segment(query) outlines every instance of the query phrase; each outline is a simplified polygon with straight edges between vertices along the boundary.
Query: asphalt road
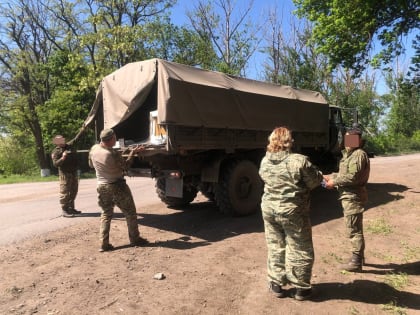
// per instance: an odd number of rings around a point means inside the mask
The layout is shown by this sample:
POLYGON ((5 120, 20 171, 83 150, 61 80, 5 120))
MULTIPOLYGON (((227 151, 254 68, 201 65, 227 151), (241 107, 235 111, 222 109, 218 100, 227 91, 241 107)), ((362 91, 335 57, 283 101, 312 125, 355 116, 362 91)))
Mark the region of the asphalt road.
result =
MULTIPOLYGON (((70 218, 63 218, 61 215, 61 210, 58 197, 59 185, 57 181, 52 182, 30 183, 0 185, 0 245, 4 245, 20 241, 41 234, 52 231, 82 222, 82 220, 98 220, 100 213, 100 209, 97 204, 96 179, 85 179, 80 181, 78 195, 76 199, 76 209, 83 211, 81 216, 70 218)), ((155 192, 154 181, 149 178, 125 178, 132 191, 137 207, 148 205, 161 203, 155 192)))

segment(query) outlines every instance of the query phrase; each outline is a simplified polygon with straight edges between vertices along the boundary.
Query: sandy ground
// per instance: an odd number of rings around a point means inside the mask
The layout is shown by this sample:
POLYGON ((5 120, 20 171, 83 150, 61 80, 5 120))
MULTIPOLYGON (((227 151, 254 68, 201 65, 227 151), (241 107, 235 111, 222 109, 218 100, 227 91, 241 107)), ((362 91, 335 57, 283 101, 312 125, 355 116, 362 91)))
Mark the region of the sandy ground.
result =
POLYGON ((420 225, 419 204, 420 182, 420 154, 397 157, 379 157, 371 159, 372 171, 368 188, 370 200, 365 214, 366 262, 363 273, 342 273, 338 267, 349 257, 348 243, 343 234, 344 230, 342 215, 336 192, 317 189, 312 198, 312 218, 316 259, 312 277, 315 293, 311 301, 298 302, 291 298, 277 299, 268 292, 266 280, 266 251, 261 213, 241 218, 223 217, 213 205, 200 195, 189 208, 181 210, 170 209, 161 204, 143 206, 141 196, 136 198, 141 234, 151 242, 146 247, 128 247, 127 230, 123 216, 117 211, 111 230, 111 241, 117 250, 104 253, 98 253, 98 236, 99 220, 88 220, 14 244, 0 246, 0 314, 420 314, 420 225), (163 280, 153 279, 157 273, 163 273, 163 280))

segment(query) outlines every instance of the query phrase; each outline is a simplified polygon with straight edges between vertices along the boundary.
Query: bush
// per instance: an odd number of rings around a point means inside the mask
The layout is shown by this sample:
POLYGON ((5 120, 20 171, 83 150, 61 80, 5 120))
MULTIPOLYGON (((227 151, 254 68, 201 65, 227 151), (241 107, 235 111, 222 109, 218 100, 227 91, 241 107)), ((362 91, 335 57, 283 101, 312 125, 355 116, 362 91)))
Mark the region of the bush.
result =
POLYGON ((401 134, 396 134, 392 135, 382 134, 375 137, 371 137, 367 138, 366 149, 368 152, 372 152, 376 155, 385 155, 402 154, 416 152, 420 152, 420 130, 414 132, 413 137, 408 137, 401 134))
POLYGON ((15 143, 12 138, 8 137, 0 137, 0 173, 7 176, 12 174, 27 175, 32 175, 39 171, 36 160, 36 155, 33 146, 23 147, 15 143))

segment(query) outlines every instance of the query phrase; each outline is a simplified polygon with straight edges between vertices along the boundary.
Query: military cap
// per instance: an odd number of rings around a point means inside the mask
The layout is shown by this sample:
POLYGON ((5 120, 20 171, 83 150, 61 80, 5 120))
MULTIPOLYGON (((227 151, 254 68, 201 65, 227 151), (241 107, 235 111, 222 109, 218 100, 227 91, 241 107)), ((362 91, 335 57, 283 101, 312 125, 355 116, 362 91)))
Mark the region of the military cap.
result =
POLYGON ((114 134, 114 131, 111 129, 105 129, 101 131, 100 136, 101 141, 107 141, 111 139, 114 134))
POLYGON ((360 136, 362 135, 362 131, 361 128, 353 126, 353 127, 347 130, 347 133, 351 135, 360 135, 360 136))

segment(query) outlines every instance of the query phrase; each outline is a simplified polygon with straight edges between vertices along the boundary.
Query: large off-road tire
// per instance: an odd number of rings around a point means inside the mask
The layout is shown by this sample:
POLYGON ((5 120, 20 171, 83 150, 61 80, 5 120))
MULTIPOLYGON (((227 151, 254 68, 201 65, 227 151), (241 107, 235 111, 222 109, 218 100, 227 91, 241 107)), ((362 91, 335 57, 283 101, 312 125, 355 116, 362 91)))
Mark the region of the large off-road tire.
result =
POLYGON ((165 196, 165 178, 158 178, 156 181, 155 188, 156 186, 156 192, 158 196, 161 200, 163 202, 169 207, 178 208, 185 206, 191 203, 195 198, 197 194, 197 189, 193 187, 189 186, 188 187, 184 186, 183 191, 183 197, 181 198, 165 196))
POLYGON ((259 176, 257 167, 253 162, 246 160, 239 161, 233 161, 228 164, 222 169, 220 178, 215 191, 215 198, 220 211, 225 214, 237 216, 241 216, 254 213, 260 209, 260 205, 263 187, 263 184, 259 176))

